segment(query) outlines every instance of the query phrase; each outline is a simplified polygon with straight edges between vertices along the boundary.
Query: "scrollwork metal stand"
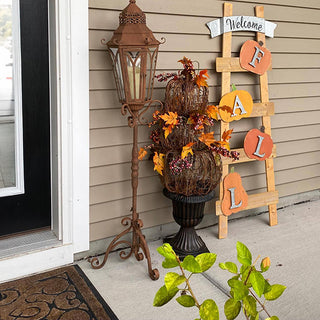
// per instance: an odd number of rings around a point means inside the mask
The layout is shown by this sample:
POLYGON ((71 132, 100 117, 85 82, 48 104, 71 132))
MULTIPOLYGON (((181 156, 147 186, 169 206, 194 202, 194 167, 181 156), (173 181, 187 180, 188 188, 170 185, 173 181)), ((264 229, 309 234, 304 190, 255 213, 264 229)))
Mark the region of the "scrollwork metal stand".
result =
POLYGON ((137 209, 138 172, 139 168, 138 151, 138 128, 139 124, 148 124, 143 120, 143 115, 150 107, 152 103, 158 103, 162 106, 161 102, 157 100, 151 100, 153 101, 148 101, 144 104, 126 104, 122 105, 121 114, 126 115, 128 111, 131 114, 128 117, 128 124, 133 130, 132 164, 131 168, 132 200, 131 217, 126 217, 121 220, 121 224, 127 228, 114 238, 108 247, 104 255, 103 261, 100 264, 98 257, 94 257, 90 261, 92 268, 97 269, 102 268, 105 264, 111 251, 115 249, 118 245, 123 244, 127 245, 131 250, 127 253, 123 250, 120 251, 120 259, 128 259, 133 253, 138 261, 140 261, 145 257, 147 261, 149 277, 153 280, 157 280, 159 277, 159 271, 156 269, 152 269, 151 259, 149 249, 145 237, 142 233, 141 228, 143 227, 143 223, 139 216, 137 209), (132 241, 130 242, 126 240, 119 240, 124 236, 130 232, 132 232, 132 241), (143 253, 139 252, 141 247, 143 253))

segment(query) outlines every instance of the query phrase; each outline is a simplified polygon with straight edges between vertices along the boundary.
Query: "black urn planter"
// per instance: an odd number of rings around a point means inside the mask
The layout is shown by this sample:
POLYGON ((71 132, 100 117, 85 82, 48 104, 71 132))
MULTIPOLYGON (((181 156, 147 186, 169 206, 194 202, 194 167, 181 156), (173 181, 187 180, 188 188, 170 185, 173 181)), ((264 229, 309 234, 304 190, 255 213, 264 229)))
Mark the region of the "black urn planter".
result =
POLYGON ((202 253, 209 252, 209 251, 204 242, 197 234, 194 228, 196 226, 203 220, 205 203, 214 197, 214 190, 208 194, 203 196, 186 196, 170 192, 165 188, 162 193, 167 197, 172 200, 173 210, 173 216, 176 222, 180 225, 180 229, 176 235, 172 237, 163 239, 164 241, 170 244, 178 256, 182 261, 187 255, 191 255, 195 256, 202 253))

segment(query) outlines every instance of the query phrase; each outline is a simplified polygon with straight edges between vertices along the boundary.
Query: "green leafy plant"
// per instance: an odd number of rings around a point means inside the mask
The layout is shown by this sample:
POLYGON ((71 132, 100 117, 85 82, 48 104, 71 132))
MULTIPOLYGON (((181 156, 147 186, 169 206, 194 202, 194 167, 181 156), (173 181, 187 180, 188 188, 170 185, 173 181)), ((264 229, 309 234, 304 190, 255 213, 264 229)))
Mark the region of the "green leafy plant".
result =
POLYGON ((165 276, 164 281, 165 285, 160 288, 156 294, 154 300, 153 305, 157 307, 162 306, 171 300, 180 291, 181 295, 175 300, 184 307, 197 307, 199 310, 200 319, 207 320, 214 320, 219 319, 219 310, 214 300, 208 299, 201 304, 200 304, 195 296, 190 284, 190 277, 195 273, 201 273, 206 271, 216 262, 216 254, 212 253, 205 253, 201 254, 196 257, 189 255, 181 262, 179 258, 172 248, 170 244, 166 243, 157 249, 157 250, 165 259, 162 264, 163 268, 170 268, 179 267, 181 274, 174 272, 168 272, 165 276), (183 284, 184 288, 178 288, 178 286, 183 284), (188 276, 186 273, 188 271, 188 276))
MULTIPOLYGON (((270 260, 269 256, 261 260, 259 271, 256 266, 260 256, 253 262, 250 250, 242 242, 237 242, 237 260, 241 264, 240 268, 233 262, 219 263, 221 269, 228 271, 234 275, 227 281, 230 288, 229 299, 225 302, 224 311, 227 320, 231 320, 236 319, 242 310, 247 320, 258 320, 260 312, 264 311, 268 317, 264 320, 279 320, 278 316, 271 316, 265 306, 265 301, 275 300, 280 297, 286 288, 285 286, 278 284, 271 285, 268 280, 264 279, 263 273, 269 269, 270 265, 270 260)), ((200 318, 195 320, 219 320, 219 312, 218 307, 214 300, 210 299, 205 300, 200 304, 195 295, 191 287, 189 280, 194 273, 201 273, 206 271, 214 265, 217 255, 213 253, 207 253, 201 254, 195 257, 189 255, 181 262, 179 258, 169 244, 165 243, 156 250, 165 258, 162 264, 163 268, 173 268, 178 267, 181 273, 169 272, 165 275, 164 284, 157 292, 154 299, 153 305, 159 307, 164 305, 172 299, 180 292, 180 296, 176 299, 178 303, 185 307, 198 307, 200 318), (183 285, 183 288, 178 287, 183 285)))
POLYGON ((228 271, 234 275, 227 281, 230 288, 230 297, 226 302, 224 306, 224 310, 227 320, 233 320, 238 316, 242 308, 246 319, 255 320, 259 320, 259 313, 263 311, 267 314, 268 318, 265 320, 279 320, 277 316, 271 316, 264 305, 267 300, 275 300, 280 297, 286 288, 285 286, 278 284, 270 285, 269 281, 264 278, 263 273, 269 269, 270 265, 270 258, 268 257, 263 258, 260 263, 260 270, 258 270, 256 266, 260 256, 252 263, 252 255, 249 249, 241 242, 237 242, 237 259, 241 265, 240 270, 235 263, 231 262, 219 263, 220 268, 228 271), (259 299, 265 298, 263 302, 259 299))

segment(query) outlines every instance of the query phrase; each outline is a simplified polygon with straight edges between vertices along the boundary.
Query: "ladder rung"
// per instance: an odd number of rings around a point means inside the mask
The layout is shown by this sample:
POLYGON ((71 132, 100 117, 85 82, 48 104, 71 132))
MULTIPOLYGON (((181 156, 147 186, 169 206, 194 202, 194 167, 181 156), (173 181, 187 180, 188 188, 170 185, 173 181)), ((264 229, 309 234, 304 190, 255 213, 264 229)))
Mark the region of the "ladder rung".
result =
MULTIPOLYGON (((216 60, 216 72, 247 72, 247 70, 242 68, 240 64, 240 60, 239 57, 217 57, 216 60)), ((268 69, 268 70, 272 70, 272 64, 270 64, 270 66, 268 69)))
POLYGON ((274 115, 274 103, 272 102, 267 102, 263 103, 254 103, 251 115, 248 117, 253 118, 251 117, 269 116, 274 115))
MULTIPOLYGON (((272 102, 266 102, 264 103, 254 103, 253 106, 252 112, 248 118, 260 117, 265 116, 269 116, 274 115, 274 103, 272 102)), ((219 115, 218 119, 221 120, 220 116, 219 115)))
MULTIPOLYGON (((239 152, 239 160, 233 161, 232 159, 224 157, 220 159, 222 159, 222 164, 225 165, 235 165, 239 163, 249 162, 252 161, 256 161, 256 159, 254 159, 247 157, 246 152, 245 154, 244 148, 240 148, 238 149, 231 149, 231 151, 235 151, 239 152)), ((272 153, 270 157, 268 158, 275 158, 276 156, 276 145, 273 145, 272 153)))
MULTIPOLYGON (((271 191, 262 193, 256 194, 254 194, 248 195, 248 204, 246 208, 243 210, 247 210, 264 206, 275 204, 277 204, 279 199, 278 191, 271 191)), ((216 215, 221 215, 223 214, 221 208, 221 201, 216 201, 216 215)))

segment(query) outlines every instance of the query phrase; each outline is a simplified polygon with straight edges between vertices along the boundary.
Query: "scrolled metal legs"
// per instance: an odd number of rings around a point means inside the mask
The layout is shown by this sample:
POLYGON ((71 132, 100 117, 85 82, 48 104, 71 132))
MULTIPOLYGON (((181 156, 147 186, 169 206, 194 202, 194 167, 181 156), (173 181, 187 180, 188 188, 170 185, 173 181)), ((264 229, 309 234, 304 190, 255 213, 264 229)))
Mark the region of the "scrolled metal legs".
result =
MULTIPOLYGON (((136 233, 138 237, 139 241, 139 246, 142 250, 147 260, 148 268, 149 275, 152 280, 156 280, 159 279, 159 274, 160 276, 158 269, 152 269, 151 259, 149 249, 146 241, 144 236, 141 231, 142 222, 139 218, 137 221, 136 233)), ((143 255, 140 253, 142 255, 142 259, 143 259, 143 255)))
POLYGON ((98 269, 102 268, 105 264, 108 258, 109 253, 119 245, 122 244, 127 244, 131 249, 129 253, 127 254, 126 255, 124 251, 121 251, 119 255, 122 259, 126 259, 130 257, 132 254, 132 248, 131 243, 125 240, 118 241, 121 238, 132 230, 133 226, 132 225, 132 219, 128 217, 126 217, 122 219, 121 224, 125 226, 129 225, 129 220, 130 222, 130 226, 115 237, 108 247, 106 251, 102 262, 100 264, 98 257, 90 258, 89 261, 90 262, 93 269, 98 269))
POLYGON ((127 245, 131 250, 126 254, 124 250, 120 251, 119 255, 121 259, 128 259, 134 252, 135 258, 139 261, 143 260, 145 255, 147 261, 148 267, 148 271, 149 275, 152 280, 157 280, 159 277, 159 273, 158 269, 152 269, 151 259, 149 250, 144 236, 141 231, 142 223, 141 219, 135 220, 131 218, 127 217, 120 222, 124 225, 128 225, 130 220, 130 226, 114 238, 108 247, 106 251, 102 262, 100 264, 98 257, 91 258, 89 261, 93 269, 98 269, 102 268, 105 264, 108 258, 109 253, 117 247, 118 245, 123 244, 127 245), (118 240, 129 232, 132 231, 132 242, 124 240, 118 240), (139 252, 141 247, 143 253, 139 252))

